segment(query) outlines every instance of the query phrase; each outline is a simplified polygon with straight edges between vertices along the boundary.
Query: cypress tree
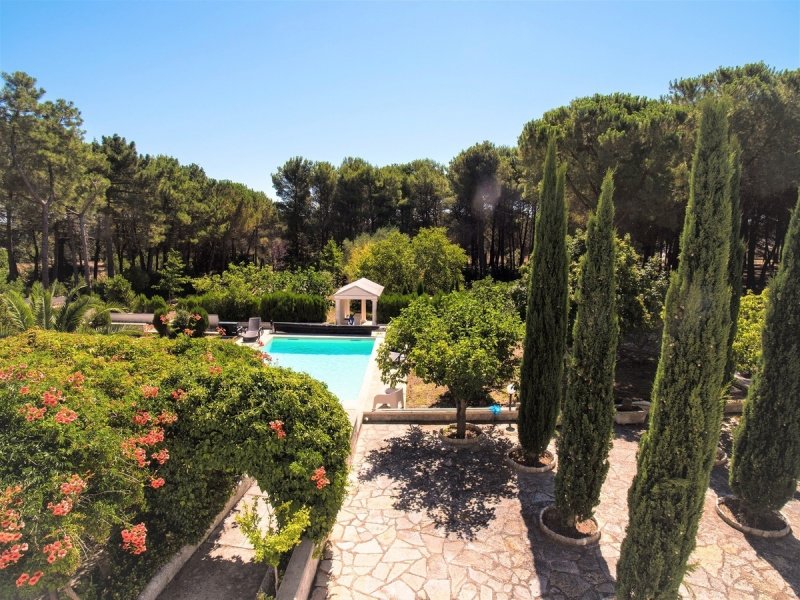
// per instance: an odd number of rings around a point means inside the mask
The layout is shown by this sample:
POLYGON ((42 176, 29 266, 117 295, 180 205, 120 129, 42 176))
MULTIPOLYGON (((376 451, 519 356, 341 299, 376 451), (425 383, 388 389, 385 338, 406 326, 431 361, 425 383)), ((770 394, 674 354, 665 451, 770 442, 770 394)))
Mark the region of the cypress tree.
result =
POLYGON ((733 378, 735 371, 735 364, 733 352, 733 344, 737 331, 737 325, 742 288, 742 280, 745 249, 745 243, 741 236, 741 205, 740 190, 741 168, 741 152, 738 144, 734 140, 731 155, 731 179, 730 186, 731 208, 731 240, 729 270, 729 284, 731 288, 730 319, 731 323, 727 349, 727 357, 723 385, 728 385, 733 378))
POLYGON ((573 330, 573 344, 568 376, 568 385, 558 446, 559 466, 555 479, 555 497, 557 510, 568 525, 590 518, 599 500, 601 487, 608 471, 608 457, 615 410, 613 390, 618 330, 616 307, 614 210, 613 199, 613 174, 610 169, 605 175, 596 212, 589 218, 587 234, 587 249, 582 265, 578 290, 578 308, 573 330))
POLYGON ((695 545, 696 532, 715 456, 722 415, 721 387, 725 363, 730 317, 730 291, 728 283, 728 268, 731 233, 730 166, 726 104, 712 99, 702 104, 690 183, 690 192, 681 239, 681 254, 677 273, 673 273, 667 295, 660 359, 653 387, 649 428, 641 441, 637 457, 637 472, 628 494, 629 521, 618 567, 618 598, 677 598, 688 558, 695 545))
POLYGON ((557 168, 555 140, 551 139, 548 144, 545 161, 541 195, 536 224, 528 295, 524 349, 520 381, 519 441, 524 452, 531 457, 537 457, 545 451, 554 431, 563 393, 563 370, 566 339, 568 291, 568 264, 566 242, 567 214, 564 200, 565 170, 557 168))
POLYGON ((731 488, 742 501, 746 512, 754 516, 779 509, 794 495, 800 470, 800 195, 786 234, 779 270, 770 284, 764 327, 762 334, 762 353, 761 368, 749 391, 741 423, 735 432, 730 479, 731 488))

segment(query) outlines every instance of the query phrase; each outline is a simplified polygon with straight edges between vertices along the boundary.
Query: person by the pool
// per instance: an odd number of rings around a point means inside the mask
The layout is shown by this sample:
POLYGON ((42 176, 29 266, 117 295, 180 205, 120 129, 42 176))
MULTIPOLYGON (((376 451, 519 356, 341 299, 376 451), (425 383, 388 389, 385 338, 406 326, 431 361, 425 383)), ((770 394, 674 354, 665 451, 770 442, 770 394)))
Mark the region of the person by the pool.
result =
POLYGON ((354 325, 354 317, 353 313, 351 313, 348 318, 347 321, 349 325, 354 325))

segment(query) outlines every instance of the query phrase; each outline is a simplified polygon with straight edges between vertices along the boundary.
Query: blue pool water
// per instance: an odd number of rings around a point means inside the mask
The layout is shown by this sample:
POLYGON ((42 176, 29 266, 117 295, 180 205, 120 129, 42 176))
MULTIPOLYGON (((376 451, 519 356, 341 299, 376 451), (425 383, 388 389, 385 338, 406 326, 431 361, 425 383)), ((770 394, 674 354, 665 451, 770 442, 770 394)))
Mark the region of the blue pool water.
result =
POLYGON ((327 384, 330 390, 345 404, 351 404, 358 398, 375 341, 373 338, 331 338, 309 337, 281 337, 275 336, 261 349, 271 355, 274 365, 289 368, 303 372, 327 384))

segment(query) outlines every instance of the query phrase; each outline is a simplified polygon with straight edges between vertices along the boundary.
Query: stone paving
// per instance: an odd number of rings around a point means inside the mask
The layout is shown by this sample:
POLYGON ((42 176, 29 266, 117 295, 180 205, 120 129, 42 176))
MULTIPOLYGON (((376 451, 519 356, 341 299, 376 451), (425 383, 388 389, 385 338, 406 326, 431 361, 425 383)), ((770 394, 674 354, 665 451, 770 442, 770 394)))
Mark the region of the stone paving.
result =
MULTIPOLYGON (((553 474, 518 475, 503 463, 503 454, 516 440, 515 433, 507 433, 502 425, 492 430, 490 441, 477 451, 445 449, 433 434, 433 426, 363 425, 354 459, 350 490, 317 573, 312 598, 365 599, 501 600, 543 598, 613 598, 616 566, 627 520, 627 490, 635 470, 635 455, 641 430, 618 427, 610 457, 611 466, 596 515, 602 531, 601 543, 593 548, 570 549, 545 539, 537 527, 537 514, 553 497, 553 474)), ((727 471, 719 466, 714 472, 698 534, 698 545, 689 562, 695 565, 681 589, 682 597, 703 599, 796 598, 800 592, 800 542, 795 534, 776 542, 747 537, 724 524, 713 511, 717 492, 727 494, 727 471)), ((800 525, 800 493, 783 511, 792 523, 800 525)))
MULTIPOLYGON (((254 548, 243 534, 235 520, 236 516, 241 513, 245 504, 252 505, 254 501, 265 497, 257 485, 253 485, 204 543, 200 547, 160 595, 157 600, 254 600, 267 569, 265 565, 254 562, 254 548)), ((258 512, 263 520, 267 518, 266 506, 263 500, 258 503, 258 512)))

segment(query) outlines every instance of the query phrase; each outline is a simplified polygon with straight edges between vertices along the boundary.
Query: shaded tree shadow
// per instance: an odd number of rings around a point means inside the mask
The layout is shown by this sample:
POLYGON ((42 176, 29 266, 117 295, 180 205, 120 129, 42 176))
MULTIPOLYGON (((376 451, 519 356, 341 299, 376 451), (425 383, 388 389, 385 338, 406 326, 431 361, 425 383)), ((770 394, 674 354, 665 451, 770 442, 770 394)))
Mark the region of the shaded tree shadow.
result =
POLYGON ((613 597, 615 581, 598 545, 587 547, 573 547, 560 544, 545 536, 539 527, 539 515, 542 509, 554 501, 554 476, 552 472, 545 474, 519 474, 519 498, 521 505, 523 520, 525 524, 538 580, 538 593, 533 597, 554 598, 596 599, 613 597))
POLYGON ((791 587, 797 597, 800 597, 800 563, 798 559, 800 555, 800 541, 792 531, 788 536, 777 539, 767 539, 749 535, 744 536, 758 556, 769 563, 791 587))
POLYGON ((631 424, 627 425, 614 424, 614 438, 620 438, 629 442, 639 442, 644 433, 648 430, 646 423, 641 425, 635 425, 631 424))
MULTIPOLYGON (((767 539, 756 536, 744 534, 744 537, 759 557, 769 563, 792 588, 795 594, 800 597, 800 550, 800 543, 794 531, 785 537, 777 539, 767 539)), ((729 467, 727 463, 725 465, 715 466, 712 471, 710 481, 710 487, 718 497, 734 494, 729 484, 729 467)), ((720 444, 726 452, 730 459, 732 448, 732 437, 735 426, 735 420, 726 418, 727 426, 724 422, 720 437, 720 444)), ((800 500, 800 494, 797 490, 794 495, 794 501, 800 500)), ((720 519, 720 527, 730 527, 720 519)))
POLYGON ((256 596, 267 569, 266 565, 253 562, 246 562, 239 556, 222 556, 212 553, 214 546, 206 541, 200 549, 201 557, 195 555, 182 569, 158 597, 158 600, 216 600, 223 597, 229 600, 250 600, 256 596))
POLYGON ((404 435, 388 439, 385 447, 368 452, 358 475, 359 481, 368 481, 383 476, 389 477, 397 483, 398 491, 393 508, 402 511, 424 511, 436 526, 465 539, 474 539, 477 532, 487 527, 495 517, 495 505, 500 499, 514 497, 516 486, 511 469, 504 463, 504 456, 512 443, 493 428, 486 428, 487 438, 479 447, 456 449, 445 447, 435 434, 425 432, 418 426, 410 426, 404 435))

